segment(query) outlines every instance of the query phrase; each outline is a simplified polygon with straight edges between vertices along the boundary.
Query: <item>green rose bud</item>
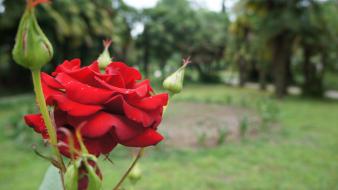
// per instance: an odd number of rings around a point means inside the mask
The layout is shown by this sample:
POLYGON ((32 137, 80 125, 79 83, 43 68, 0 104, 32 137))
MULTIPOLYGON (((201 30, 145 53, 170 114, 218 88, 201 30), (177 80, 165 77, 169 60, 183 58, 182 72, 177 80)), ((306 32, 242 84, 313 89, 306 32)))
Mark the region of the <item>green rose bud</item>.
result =
POLYGON ((97 160, 95 156, 86 154, 83 154, 83 155, 75 160, 72 160, 71 164, 68 166, 64 176, 64 183, 67 190, 76 190, 80 189, 93 190, 100 190, 102 185, 102 175, 99 169, 97 164, 97 160))
POLYGON ((13 57, 16 62, 20 65, 24 67, 32 70, 39 69, 51 60, 53 56, 53 48, 51 44, 47 38, 38 24, 35 14, 35 9, 33 5, 28 5, 20 21, 16 37, 14 48, 12 52, 13 57))
POLYGON ((139 164, 136 164, 131 171, 128 176, 128 178, 133 185, 134 185, 140 180, 142 176, 142 172, 139 166, 139 164))
POLYGON ((101 174, 98 169, 97 165, 97 161, 95 157, 92 157, 91 160, 88 160, 84 161, 85 168, 87 173, 86 174, 88 178, 88 184, 87 189, 90 190, 100 190, 102 185, 102 178, 101 174))
POLYGON ((110 55, 109 52, 109 48, 111 44, 111 40, 105 40, 103 43, 104 47, 104 51, 102 52, 98 58, 99 67, 102 71, 103 70, 110 64, 112 60, 110 55))
POLYGON ((180 93, 181 92, 183 88, 183 84, 185 71, 186 66, 191 62, 189 58, 185 60, 183 60, 184 62, 183 66, 181 67, 175 72, 166 78, 163 83, 163 87, 167 90, 174 94, 180 93))

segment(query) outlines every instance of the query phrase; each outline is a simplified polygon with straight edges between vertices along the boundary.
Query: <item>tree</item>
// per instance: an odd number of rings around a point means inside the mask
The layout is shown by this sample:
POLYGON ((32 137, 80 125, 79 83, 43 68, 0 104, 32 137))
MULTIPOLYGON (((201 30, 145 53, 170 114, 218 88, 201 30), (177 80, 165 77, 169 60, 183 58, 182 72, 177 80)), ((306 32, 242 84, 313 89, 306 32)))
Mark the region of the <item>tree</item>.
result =
MULTIPOLYGON (((54 1, 50 4, 44 4, 37 9, 39 23, 54 46, 54 50, 58 52, 52 61, 45 69, 50 70, 65 59, 80 58, 86 64, 96 59, 99 54, 102 50, 102 40, 107 39, 112 39, 114 52, 119 55, 118 59, 125 59, 129 45, 131 42, 130 25, 124 13, 128 11, 133 12, 120 0, 106 0, 98 1, 80 0, 76 1, 62 0, 54 1), (120 2, 113 6, 112 1, 120 2)), ((0 42, 1 62, 0 83, 14 87, 20 85, 26 87, 30 87, 26 84, 29 80, 29 73, 12 63, 11 56, 11 50, 14 43, 15 36, 19 19, 23 11, 25 4, 25 0, 17 1, 4 0, 5 12, 0 15, 0 33, 1 37, 0 42)))
MULTIPOLYGON (((163 71, 169 59, 178 54, 182 56, 191 56, 194 67, 198 71, 200 78, 204 78, 213 74, 220 67, 225 47, 226 37, 226 33, 228 22, 227 14, 222 14, 202 9, 193 9, 188 0, 161 0, 154 8, 146 10, 145 9, 143 23, 145 28, 143 33, 140 35, 139 40, 142 41, 142 47, 145 51, 143 60, 148 62, 152 60, 159 62, 159 68, 163 71)), ((149 63, 145 63, 145 70, 148 70, 149 63)))
POLYGON ((332 18, 336 18, 337 7, 333 0, 325 2, 312 0, 299 0, 291 1, 269 0, 240 0, 236 7, 238 11, 235 23, 241 23, 243 19, 247 23, 241 26, 242 31, 249 27, 251 28, 254 40, 250 42, 253 46, 251 54, 255 55, 259 60, 261 87, 264 88, 267 75, 266 74, 267 69, 273 68, 273 75, 275 86, 275 92, 277 97, 283 97, 287 92, 287 88, 290 83, 295 82, 293 75, 299 73, 292 73, 291 58, 295 49, 303 49, 303 58, 301 75, 303 79, 302 86, 303 95, 318 96, 322 96, 324 91, 323 84, 324 71, 328 63, 327 59, 329 52, 337 50, 337 27, 332 18), (311 60, 318 55, 320 60, 315 63, 311 60))

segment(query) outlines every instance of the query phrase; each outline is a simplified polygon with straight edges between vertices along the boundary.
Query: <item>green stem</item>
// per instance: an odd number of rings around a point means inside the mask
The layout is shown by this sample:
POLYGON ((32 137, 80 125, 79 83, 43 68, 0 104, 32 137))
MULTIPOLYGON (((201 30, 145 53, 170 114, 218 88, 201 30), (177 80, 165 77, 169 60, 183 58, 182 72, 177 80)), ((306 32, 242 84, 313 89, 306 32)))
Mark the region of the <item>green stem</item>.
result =
POLYGON ((140 148, 138 152, 136 157, 128 169, 122 177, 118 183, 114 188, 113 190, 119 190, 119 188, 125 180, 136 164, 141 157, 143 153, 144 149, 145 148, 140 148))
POLYGON ((61 173, 65 172, 65 167, 60 153, 58 148, 57 147, 57 140, 56 131, 54 127, 53 126, 45 100, 45 99, 42 88, 41 81, 41 72, 38 68, 38 70, 32 70, 32 75, 34 87, 34 89, 38 105, 43 118, 44 122, 46 126, 49 137, 49 140, 52 147, 54 153, 61 166, 60 171, 61 169, 61 173))

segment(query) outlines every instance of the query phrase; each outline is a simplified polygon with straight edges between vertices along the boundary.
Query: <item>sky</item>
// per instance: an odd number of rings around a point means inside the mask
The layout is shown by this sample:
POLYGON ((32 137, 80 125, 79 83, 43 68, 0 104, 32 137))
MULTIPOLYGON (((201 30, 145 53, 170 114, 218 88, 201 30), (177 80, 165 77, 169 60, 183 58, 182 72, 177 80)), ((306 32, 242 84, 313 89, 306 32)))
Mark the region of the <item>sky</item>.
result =
MULTIPOLYGON (((150 8, 155 6, 158 0, 124 0, 124 2, 131 6, 132 6, 139 9, 146 8, 150 8)), ((194 2, 204 7, 204 6, 210 10, 216 11, 220 11, 222 7, 221 4, 222 4, 222 0, 191 0, 194 2)), ((233 4, 235 0, 226 0, 226 4, 227 8, 230 8, 233 4)))
MULTIPOLYGON (((193 2, 202 7, 205 7, 210 10, 219 12, 222 8, 222 0, 190 0, 193 2)), ((158 1, 159 0, 124 0, 125 3, 138 9, 149 8, 154 7, 158 1)), ((136 36, 142 32, 144 28, 142 23, 136 23, 133 27, 132 32, 132 36, 136 36)), ((236 0, 225 0, 227 9, 230 9, 234 4, 236 0)))

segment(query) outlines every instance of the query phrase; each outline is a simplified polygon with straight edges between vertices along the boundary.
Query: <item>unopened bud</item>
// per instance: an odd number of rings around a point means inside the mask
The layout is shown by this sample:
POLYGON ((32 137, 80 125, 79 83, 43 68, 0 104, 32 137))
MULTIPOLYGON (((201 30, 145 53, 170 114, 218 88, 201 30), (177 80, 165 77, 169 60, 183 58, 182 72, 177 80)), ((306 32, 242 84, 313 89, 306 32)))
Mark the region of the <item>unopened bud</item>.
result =
POLYGON ((102 175, 98 167, 96 157, 92 155, 81 155, 83 156, 76 159, 77 160, 72 160, 71 164, 68 166, 64 177, 65 181, 65 186, 67 190, 79 190, 77 189, 86 190, 97 190, 101 189, 102 181, 102 175))
POLYGON ((181 92, 183 88, 183 84, 185 71, 186 66, 191 62, 189 58, 184 60, 183 59, 184 63, 182 67, 181 67, 175 72, 166 78, 163 83, 163 87, 167 90, 173 93, 174 94, 180 93, 181 92))
POLYGON ((87 187, 88 190, 97 190, 101 189, 102 183, 102 176, 99 169, 97 164, 97 160, 96 159, 94 160, 89 160, 84 162, 85 168, 84 166, 86 173, 88 182, 87 187))
POLYGON ((131 171, 128 176, 128 180, 129 179, 131 183, 135 185, 141 178, 142 176, 142 172, 139 166, 139 164, 136 164, 131 171))
POLYGON ((104 50, 100 55, 97 60, 99 64, 99 68, 102 70, 103 70, 110 64, 112 60, 109 52, 109 48, 111 44, 111 40, 105 40, 103 43, 104 46, 104 50))
POLYGON ((53 56, 53 48, 46 36, 43 32, 38 23, 35 14, 35 6, 46 1, 41 0, 29 1, 24 13, 20 21, 17 33, 14 47, 12 53, 14 60, 20 65, 24 67, 32 70, 36 69, 40 69, 40 68, 51 60, 53 56))

